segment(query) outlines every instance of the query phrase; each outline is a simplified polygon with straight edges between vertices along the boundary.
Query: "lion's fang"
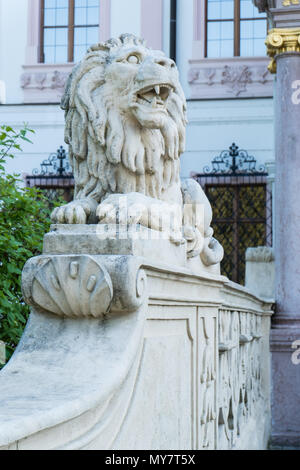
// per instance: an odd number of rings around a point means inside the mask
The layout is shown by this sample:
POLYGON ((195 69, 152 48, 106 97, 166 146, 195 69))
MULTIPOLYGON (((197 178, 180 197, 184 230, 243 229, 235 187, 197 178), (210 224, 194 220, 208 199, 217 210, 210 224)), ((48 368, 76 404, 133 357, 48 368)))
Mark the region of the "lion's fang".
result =
POLYGON ((158 85, 157 84, 154 88, 157 95, 160 95, 160 86, 158 85))

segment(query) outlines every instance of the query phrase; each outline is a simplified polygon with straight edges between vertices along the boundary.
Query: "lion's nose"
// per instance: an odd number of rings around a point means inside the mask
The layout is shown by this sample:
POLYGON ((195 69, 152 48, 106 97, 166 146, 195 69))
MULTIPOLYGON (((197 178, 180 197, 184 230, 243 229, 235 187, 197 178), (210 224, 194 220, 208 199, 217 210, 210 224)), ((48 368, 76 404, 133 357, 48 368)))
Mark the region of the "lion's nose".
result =
POLYGON ((172 59, 166 58, 159 58, 161 59, 156 59, 155 62, 159 65, 163 66, 164 67, 171 68, 175 67, 175 63, 172 59))

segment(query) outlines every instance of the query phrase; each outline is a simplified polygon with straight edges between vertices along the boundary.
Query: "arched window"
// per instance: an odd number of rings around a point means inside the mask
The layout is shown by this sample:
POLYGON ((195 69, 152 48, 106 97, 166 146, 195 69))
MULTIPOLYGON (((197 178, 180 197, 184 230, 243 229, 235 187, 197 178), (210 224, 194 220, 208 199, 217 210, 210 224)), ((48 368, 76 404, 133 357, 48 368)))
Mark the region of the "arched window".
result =
POLYGON ((90 45, 99 42, 99 0, 41 0, 41 21, 40 44, 40 62, 51 64, 59 63, 76 62, 80 60, 90 45))
POLYGON ((211 58, 241 56, 245 57, 254 56, 264 56, 266 55, 264 42, 267 30, 267 22, 265 13, 259 13, 256 7, 255 8, 251 0, 206 0, 206 29, 205 56, 211 58))

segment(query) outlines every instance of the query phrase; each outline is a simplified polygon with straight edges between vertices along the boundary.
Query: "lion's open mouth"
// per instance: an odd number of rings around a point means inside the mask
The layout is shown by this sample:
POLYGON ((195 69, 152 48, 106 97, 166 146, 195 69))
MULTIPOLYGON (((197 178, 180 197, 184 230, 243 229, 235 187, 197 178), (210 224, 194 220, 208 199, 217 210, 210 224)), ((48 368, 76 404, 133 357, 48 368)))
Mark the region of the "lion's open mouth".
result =
POLYGON ((156 85, 149 86, 138 91, 136 95, 137 102, 143 105, 149 106, 153 108, 159 108, 164 107, 170 94, 173 90, 172 86, 168 84, 160 84, 156 85))

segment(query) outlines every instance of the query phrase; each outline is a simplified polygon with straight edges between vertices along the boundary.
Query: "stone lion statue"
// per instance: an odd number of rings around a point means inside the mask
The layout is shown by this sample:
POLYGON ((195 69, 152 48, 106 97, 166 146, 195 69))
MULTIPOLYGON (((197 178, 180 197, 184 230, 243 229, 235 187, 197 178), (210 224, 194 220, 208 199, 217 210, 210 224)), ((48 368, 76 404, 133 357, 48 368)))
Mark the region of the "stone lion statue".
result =
POLYGON ((75 180, 74 201, 54 210, 51 217, 54 223, 78 224, 95 223, 109 224, 116 221, 116 213, 119 223, 137 223, 154 230, 163 230, 162 220, 172 211, 170 238, 175 244, 187 239, 188 257, 200 255, 205 265, 218 263, 223 255, 223 249, 212 236, 213 231, 210 227, 212 216, 210 204, 199 184, 193 180, 180 181, 180 167, 179 158, 185 148, 186 103, 183 91, 179 82, 178 71, 174 61, 166 57, 164 53, 147 48, 143 40, 129 34, 90 47, 82 61, 74 68, 67 82, 61 106, 65 111, 65 141, 69 146, 69 157, 75 180), (127 207, 139 204, 139 210, 133 211, 130 217, 120 209, 120 197, 126 195, 127 207), (198 207, 202 208, 201 216, 196 215, 198 207))

